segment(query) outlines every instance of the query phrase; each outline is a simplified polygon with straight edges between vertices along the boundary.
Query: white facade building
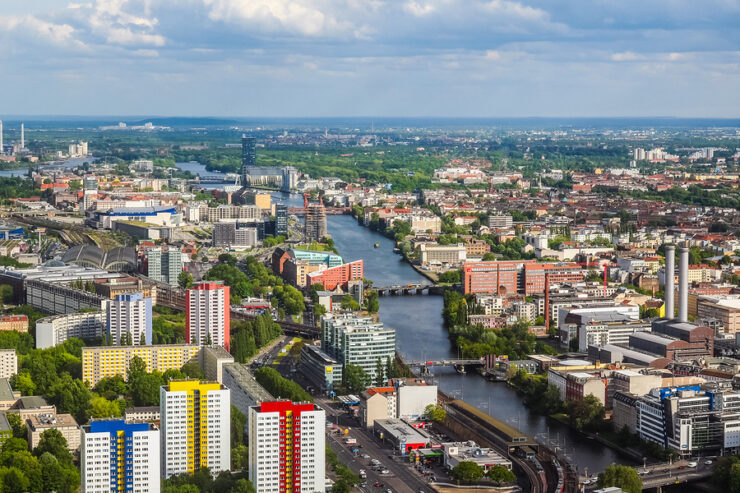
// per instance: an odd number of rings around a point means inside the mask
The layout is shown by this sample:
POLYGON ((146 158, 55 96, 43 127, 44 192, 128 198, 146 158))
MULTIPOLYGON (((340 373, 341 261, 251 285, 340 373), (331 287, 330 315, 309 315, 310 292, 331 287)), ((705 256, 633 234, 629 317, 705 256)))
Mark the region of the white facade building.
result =
POLYGON ((257 406, 250 407, 248 415, 249 455, 249 477, 258 493, 281 493, 289 489, 308 493, 325 492, 325 433, 326 419, 324 410, 310 403, 293 403, 289 401, 277 401, 275 402, 264 402, 257 406), (293 458, 292 462, 285 459, 281 465, 281 456, 293 458))
POLYGON ((107 321, 107 314, 102 311, 98 312, 93 312, 73 313, 43 318, 38 320, 36 326, 36 348, 43 349, 55 346, 64 343, 67 339, 72 338, 93 339, 101 337, 106 327, 107 321))
POLYGON ((230 390, 216 382, 202 382, 195 380, 172 380, 167 386, 160 387, 161 447, 161 468, 163 477, 167 478, 176 474, 191 474, 202 468, 208 467, 212 474, 230 470, 230 390))
POLYGON ((117 295, 115 300, 103 300, 103 308, 107 313, 107 329, 110 345, 114 346, 127 345, 126 340, 130 337, 130 345, 150 344, 152 340, 152 298, 144 298, 142 293, 129 294, 117 295))
POLYGON ((159 465, 160 445, 160 430, 152 423, 127 423, 123 420, 110 420, 94 421, 82 427, 80 455, 81 463, 81 492, 86 493, 109 493, 113 491, 124 491, 134 493, 158 493, 160 489, 160 469, 159 465))

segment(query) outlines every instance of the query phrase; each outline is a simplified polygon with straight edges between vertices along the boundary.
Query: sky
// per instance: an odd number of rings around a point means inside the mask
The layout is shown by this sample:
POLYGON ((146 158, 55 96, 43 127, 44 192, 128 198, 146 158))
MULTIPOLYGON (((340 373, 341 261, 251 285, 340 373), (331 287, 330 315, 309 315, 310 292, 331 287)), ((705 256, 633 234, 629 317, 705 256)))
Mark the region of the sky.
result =
POLYGON ((555 117, 665 116, 692 117, 740 117, 740 0, 165 0, 96 0, 67 3, 63 0, 0 0, 0 115, 129 115, 281 117, 363 116, 496 117, 544 116, 555 117))

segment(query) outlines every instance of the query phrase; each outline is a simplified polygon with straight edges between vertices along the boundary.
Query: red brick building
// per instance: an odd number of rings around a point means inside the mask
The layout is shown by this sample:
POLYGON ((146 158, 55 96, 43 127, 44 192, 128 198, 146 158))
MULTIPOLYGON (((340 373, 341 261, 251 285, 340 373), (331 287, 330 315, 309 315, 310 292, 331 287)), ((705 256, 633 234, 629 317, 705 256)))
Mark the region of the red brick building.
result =
POLYGON ((364 265, 363 260, 359 260, 338 266, 326 269, 322 271, 307 273, 307 285, 322 284, 326 290, 333 290, 338 286, 345 288, 349 281, 360 280, 364 278, 364 265))
POLYGON ((523 283, 525 295, 540 293, 544 293, 545 287, 545 276, 548 275, 550 284, 561 283, 571 283, 583 281, 584 277, 582 268, 577 263, 557 264, 539 264, 533 263, 524 265, 524 279, 523 283))
POLYGON ((504 294, 504 291, 509 294, 518 293, 519 277, 523 265, 534 265, 536 260, 512 260, 510 261, 489 261, 473 263, 467 263, 463 265, 463 288, 465 294, 478 293, 491 293, 504 294))

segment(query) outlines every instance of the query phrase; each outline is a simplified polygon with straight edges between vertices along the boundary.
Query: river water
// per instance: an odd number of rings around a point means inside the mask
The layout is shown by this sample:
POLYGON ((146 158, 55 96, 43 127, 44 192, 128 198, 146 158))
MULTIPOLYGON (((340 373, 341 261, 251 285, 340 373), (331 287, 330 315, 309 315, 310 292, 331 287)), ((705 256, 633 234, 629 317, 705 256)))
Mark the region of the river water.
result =
MULTIPOLYGON (((569 428, 551 419, 529 412, 514 389, 503 383, 490 383, 476 374, 459 375, 451 368, 433 368, 433 378, 441 389, 450 395, 460 398, 499 419, 542 441, 550 439, 552 449, 557 446, 566 453, 582 473, 586 467, 589 472, 599 472, 612 463, 628 463, 627 459, 619 456, 612 450, 583 437, 569 428)), ((380 298, 380 320, 397 331, 397 348, 405 359, 414 360, 449 358, 457 356, 450 343, 442 319, 442 296, 396 296, 380 298)), ((346 261, 363 259, 365 277, 378 285, 396 285, 420 282, 426 280, 398 255, 393 253, 394 242, 382 235, 360 226, 354 218, 344 215, 329 215, 328 229, 335 242, 335 246, 346 261), (374 248, 374 243, 379 243, 379 248, 374 248)), ((292 206, 301 206, 303 201, 301 195, 273 192, 274 200, 292 206)), ((202 176, 223 174, 207 171, 200 163, 178 163, 177 166, 202 176)))

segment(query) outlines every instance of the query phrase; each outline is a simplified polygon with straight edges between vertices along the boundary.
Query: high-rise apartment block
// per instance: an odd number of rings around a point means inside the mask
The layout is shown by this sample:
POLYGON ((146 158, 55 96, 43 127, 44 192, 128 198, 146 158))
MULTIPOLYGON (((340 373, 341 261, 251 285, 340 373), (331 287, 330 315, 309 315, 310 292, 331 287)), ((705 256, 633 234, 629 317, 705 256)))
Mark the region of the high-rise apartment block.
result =
POLYGON ((280 236, 281 235, 287 237, 289 236, 288 223, 288 212, 286 204, 277 204, 275 210, 275 236, 280 236))
POLYGON ((310 204, 306 207, 305 226, 306 241, 318 241, 327 236, 327 225, 326 210, 324 204, 318 203, 320 204, 310 204))
POLYGON ((248 419, 249 451, 249 477, 258 493, 312 493, 325 491, 325 411, 311 403, 295 403, 287 401, 264 402, 249 409, 248 419))
POLYGON ((242 136, 242 167, 255 166, 256 164, 256 139, 253 137, 248 137, 244 133, 242 136))
POLYGON ((4 378, 8 379, 17 374, 18 368, 18 362, 17 355, 15 349, 0 349, 0 378, 4 378))
POLYGON ((204 282, 186 291, 186 341, 198 346, 211 345, 223 346, 228 352, 230 348, 230 287, 222 284, 213 282, 204 282))
POLYGON ((169 385, 160 387, 161 443, 161 468, 163 476, 167 478, 175 474, 191 474, 207 466, 212 474, 230 470, 230 390, 218 383, 193 380, 170 381, 169 385))
POLYGON ((152 342, 152 302, 150 298, 144 298, 142 293, 118 295, 114 300, 103 300, 103 308, 107 313, 107 332, 110 344, 115 346, 124 345, 142 345, 152 342))
POLYGON ((322 350, 345 366, 351 364, 361 366, 365 372, 375 378, 378 358, 384 364, 386 360, 395 358, 395 346, 396 334, 394 329, 388 328, 368 317, 359 317, 350 313, 345 314, 328 314, 321 318, 321 332, 322 350))
POLYGON ((173 285, 177 284, 179 274, 182 272, 183 268, 182 254, 178 248, 164 248, 156 247, 147 250, 147 275, 153 280, 166 283, 173 285))
POLYGON ((101 420, 82 427, 80 457, 81 461, 82 493, 110 493, 114 492, 139 493, 156 493, 160 491, 160 431, 155 425, 148 423, 127 423, 123 420, 101 420))

